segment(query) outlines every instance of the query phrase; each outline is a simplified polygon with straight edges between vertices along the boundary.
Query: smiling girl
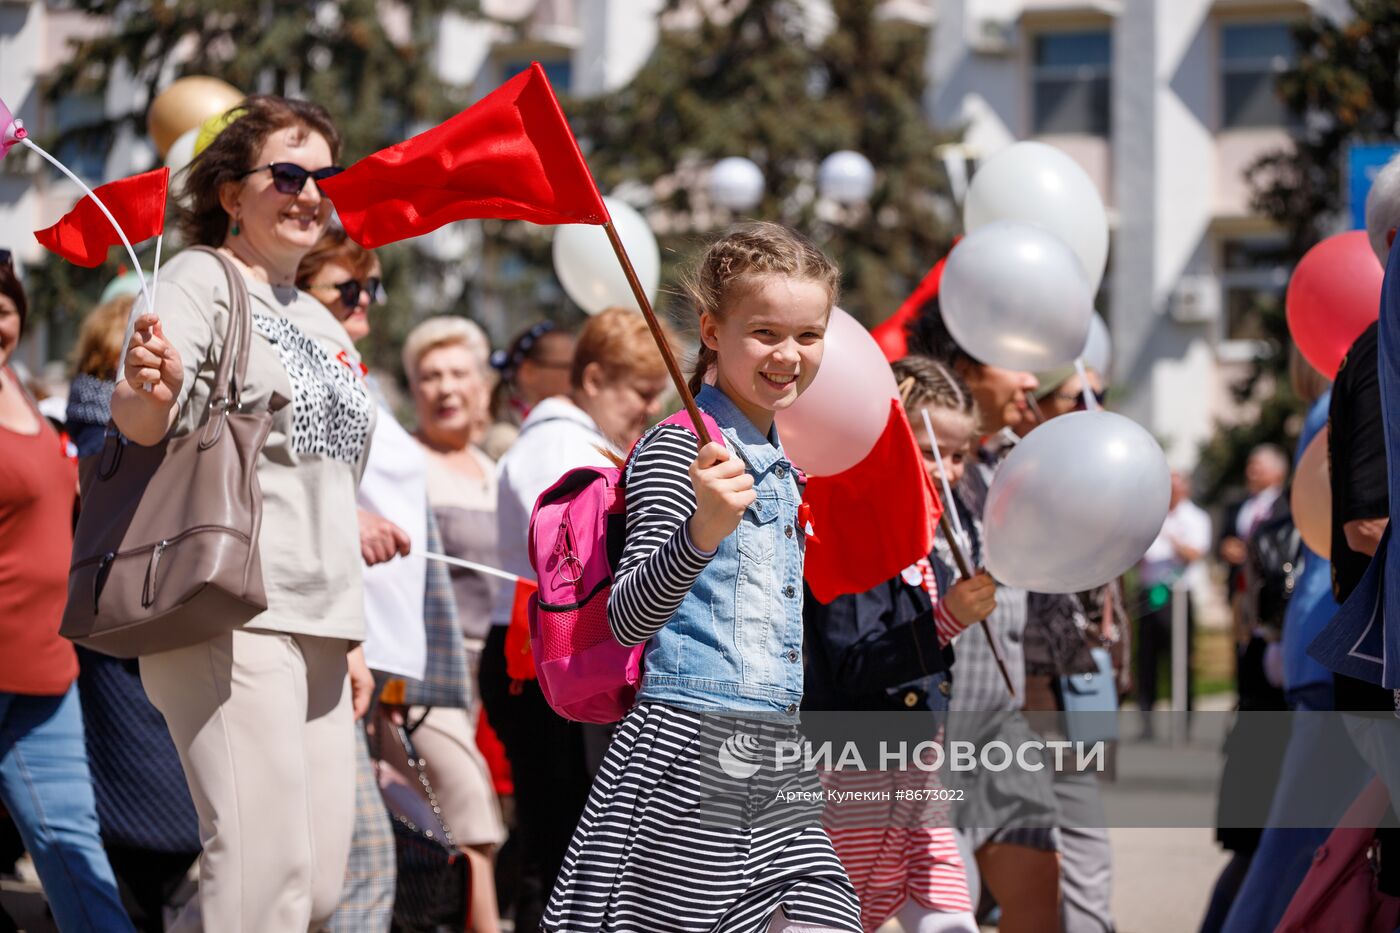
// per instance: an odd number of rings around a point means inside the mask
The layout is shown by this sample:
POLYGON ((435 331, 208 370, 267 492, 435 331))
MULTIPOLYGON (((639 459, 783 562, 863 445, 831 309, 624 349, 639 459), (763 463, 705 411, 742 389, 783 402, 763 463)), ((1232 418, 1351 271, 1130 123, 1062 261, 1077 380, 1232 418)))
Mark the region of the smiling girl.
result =
POLYGON ((626 542, 607 610, 613 634, 625 645, 647 644, 637 703, 621 722, 594 785, 548 907, 543 928, 550 931, 861 931, 858 900, 818 819, 775 819, 758 754, 747 764, 724 754, 747 743, 761 748, 794 735, 802 688, 802 572, 805 536, 798 518, 799 487, 774 425, 775 414, 790 406, 816 375, 840 278, 836 267, 806 239, 775 224, 756 224, 737 229, 711 245, 687 288, 698 310, 702 347, 691 386, 699 406, 721 430, 697 455, 696 436, 683 426, 666 423, 642 439, 629 462, 626 483, 626 542))

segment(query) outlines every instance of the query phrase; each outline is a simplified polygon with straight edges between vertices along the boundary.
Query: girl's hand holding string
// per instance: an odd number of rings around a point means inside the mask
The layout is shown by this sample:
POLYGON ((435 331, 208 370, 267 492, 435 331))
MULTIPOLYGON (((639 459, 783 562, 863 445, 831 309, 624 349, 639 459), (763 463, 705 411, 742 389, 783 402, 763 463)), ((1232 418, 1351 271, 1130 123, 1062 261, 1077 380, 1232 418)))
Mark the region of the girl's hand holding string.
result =
POLYGON ((753 477, 748 474, 742 461, 732 456, 722 444, 710 443, 701 449, 688 470, 696 496, 697 507, 688 524, 691 541, 700 551, 713 552, 725 538, 736 530, 745 511, 756 499, 753 477))

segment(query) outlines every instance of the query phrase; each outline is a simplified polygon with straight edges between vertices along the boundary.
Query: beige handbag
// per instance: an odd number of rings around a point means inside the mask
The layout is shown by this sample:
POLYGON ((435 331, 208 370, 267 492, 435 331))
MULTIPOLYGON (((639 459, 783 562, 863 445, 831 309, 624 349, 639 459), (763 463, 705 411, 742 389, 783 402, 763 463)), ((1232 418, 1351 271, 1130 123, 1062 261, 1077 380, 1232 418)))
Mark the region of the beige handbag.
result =
POLYGON ((247 412, 240 407, 253 328, 249 300, 242 275, 229 259, 211 248, 197 247, 219 258, 228 281, 231 313, 203 423, 188 434, 147 447, 130 442, 110 427, 101 452, 80 463, 81 509, 76 527, 68 597, 60 634, 83 646, 115 657, 130 658, 196 644, 240 626, 267 608, 258 544, 263 499, 255 470, 276 409, 287 402, 276 395, 270 410, 247 412))

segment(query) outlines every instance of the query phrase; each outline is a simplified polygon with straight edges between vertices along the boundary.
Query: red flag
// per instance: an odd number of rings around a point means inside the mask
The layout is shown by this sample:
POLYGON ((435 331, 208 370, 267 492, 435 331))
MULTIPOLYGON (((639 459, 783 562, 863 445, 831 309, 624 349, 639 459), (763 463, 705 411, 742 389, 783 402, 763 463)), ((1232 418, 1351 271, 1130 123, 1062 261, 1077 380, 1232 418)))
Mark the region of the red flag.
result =
MULTIPOLYGON (((168 166, 100 186, 93 192, 108 209, 132 245, 163 233, 169 174, 168 166)), ((41 245, 79 266, 94 268, 105 262, 110 247, 121 245, 121 238, 91 196, 86 196, 53 226, 34 233, 41 245)))
POLYGON ((538 585, 533 581, 520 578, 515 583, 511 615, 506 635, 505 649, 507 674, 514 681, 537 680, 530 639, 528 607, 531 597, 538 592, 538 585))
POLYGON ((854 467, 833 476, 808 478, 803 501, 810 506, 814 536, 807 539, 804 573, 807 584, 818 601, 828 603, 840 595, 866 591, 890 579, 931 552, 942 505, 924 467, 922 456, 900 401, 892 400, 887 427, 870 453, 854 467))
MULTIPOLYGON (((947 259, 946 255, 938 260, 894 314, 871 330, 871 334, 880 346, 888 361, 893 362, 907 355, 907 327, 918 315, 925 304, 939 293, 942 275, 947 259)), ((955 246, 961 237, 953 240, 955 246)))
POLYGON ((344 172, 320 183, 321 190, 333 201, 346 232, 363 247, 372 248, 429 232, 449 222, 475 218, 518 219, 541 224, 606 223, 609 215, 541 65, 536 63, 471 107, 433 129, 364 158, 344 172))

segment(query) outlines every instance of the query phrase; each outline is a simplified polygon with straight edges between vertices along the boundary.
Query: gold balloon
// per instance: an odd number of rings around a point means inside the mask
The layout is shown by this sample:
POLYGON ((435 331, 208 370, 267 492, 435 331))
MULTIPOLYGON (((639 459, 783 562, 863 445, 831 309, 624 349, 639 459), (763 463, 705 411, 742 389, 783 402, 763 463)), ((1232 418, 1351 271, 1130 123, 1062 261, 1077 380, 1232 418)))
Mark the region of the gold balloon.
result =
POLYGON ((162 159, 179 136, 189 130, 197 128, 208 118, 232 108, 244 99, 244 94, 224 81, 209 77, 193 76, 178 79, 158 95, 152 103, 148 113, 148 131, 162 159))
POLYGON ((1328 445, 1329 429, 1325 426, 1310 442, 1295 466, 1290 503, 1294 522, 1305 544, 1324 559, 1330 559, 1332 520, 1332 510, 1328 445))

